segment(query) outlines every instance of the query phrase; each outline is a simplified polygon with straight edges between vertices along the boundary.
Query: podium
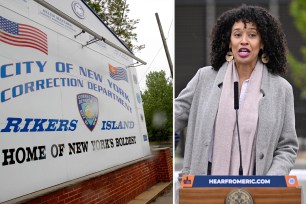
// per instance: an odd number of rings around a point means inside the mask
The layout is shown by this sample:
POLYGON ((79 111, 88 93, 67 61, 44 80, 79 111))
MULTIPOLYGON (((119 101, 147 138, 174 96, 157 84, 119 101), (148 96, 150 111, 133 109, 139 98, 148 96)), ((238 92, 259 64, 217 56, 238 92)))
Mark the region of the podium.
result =
POLYGON ((225 204, 238 203, 245 204, 288 204, 301 204, 301 189, 298 185, 298 182, 296 176, 199 176, 185 175, 182 179, 181 186, 179 192, 179 204, 219 204, 225 204))

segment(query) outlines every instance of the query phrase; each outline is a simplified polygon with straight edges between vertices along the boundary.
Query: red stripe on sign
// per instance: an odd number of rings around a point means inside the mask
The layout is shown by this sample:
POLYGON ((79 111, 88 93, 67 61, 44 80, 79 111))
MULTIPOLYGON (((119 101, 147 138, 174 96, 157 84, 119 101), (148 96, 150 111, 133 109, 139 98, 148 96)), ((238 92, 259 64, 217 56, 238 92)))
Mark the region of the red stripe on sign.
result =
MULTIPOLYGON (((25 40, 19 40, 21 41, 14 40, 3 35, 5 34, 0 31, 0 41, 11 45, 17 46, 28 47, 36 49, 43 52, 43 53, 48 54, 48 51, 46 47, 43 47, 37 44, 32 42, 32 41, 29 42, 25 40)), ((7 35, 6 33, 5 35, 7 35)))
POLYGON ((33 32, 38 34, 42 36, 41 37, 47 38, 47 35, 45 33, 38 29, 32 26, 24 24, 19 24, 19 29, 21 29, 33 31, 33 32))
POLYGON ((38 47, 44 50, 45 50, 45 52, 49 51, 47 50, 47 46, 35 40, 34 40, 31 38, 16 36, 5 33, 4 33, 0 31, 1 37, 2 38, 7 42, 18 43, 22 43, 20 44, 24 43, 33 44, 33 46, 38 47))

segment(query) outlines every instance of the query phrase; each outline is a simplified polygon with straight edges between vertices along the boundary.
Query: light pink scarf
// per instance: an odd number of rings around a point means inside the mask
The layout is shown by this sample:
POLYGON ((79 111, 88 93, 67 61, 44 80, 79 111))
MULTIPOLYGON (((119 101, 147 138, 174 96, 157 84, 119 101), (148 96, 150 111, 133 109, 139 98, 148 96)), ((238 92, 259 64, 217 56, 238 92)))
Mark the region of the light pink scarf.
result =
MULTIPOLYGON (((236 114, 234 108, 234 91, 233 82, 238 80, 236 68, 233 60, 228 63, 227 69, 223 83, 217 116, 215 124, 215 131, 213 147, 212 164, 212 175, 239 175, 239 163, 240 159, 239 154, 238 137, 236 125, 236 114)), ((258 60, 255 68, 251 74, 243 104, 240 105, 238 113, 238 118, 241 144, 243 173, 245 175, 252 175, 253 173, 255 153, 255 143, 257 131, 258 113, 259 102, 262 97, 262 93, 260 91, 263 68, 263 64, 258 60)))

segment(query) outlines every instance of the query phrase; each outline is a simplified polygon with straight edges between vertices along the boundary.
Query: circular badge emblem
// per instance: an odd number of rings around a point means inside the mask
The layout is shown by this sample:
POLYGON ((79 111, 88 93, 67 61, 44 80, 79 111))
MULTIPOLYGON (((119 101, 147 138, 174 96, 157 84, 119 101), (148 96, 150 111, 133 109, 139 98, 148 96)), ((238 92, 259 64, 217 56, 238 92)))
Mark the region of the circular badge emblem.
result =
POLYGON ((245 204, 253 204, 253 200, 251 195, 250 194, 250 193, 245 190, 241 189, 236 189, 238 190, 231 191, 228 195, 226 199, 226 204, 234 204, 238 203, 245 204))
POLYGON ((290 178, 289 180, 289 184, 293 185, 294 183, 295 185, 295 179, 294 178, 290 178))
POLYGON ((85 17, 85 11, 80 3, 79 3, 75 1, 73 1, 71 5, 74 12, 79 18, 84 19, 85 17))

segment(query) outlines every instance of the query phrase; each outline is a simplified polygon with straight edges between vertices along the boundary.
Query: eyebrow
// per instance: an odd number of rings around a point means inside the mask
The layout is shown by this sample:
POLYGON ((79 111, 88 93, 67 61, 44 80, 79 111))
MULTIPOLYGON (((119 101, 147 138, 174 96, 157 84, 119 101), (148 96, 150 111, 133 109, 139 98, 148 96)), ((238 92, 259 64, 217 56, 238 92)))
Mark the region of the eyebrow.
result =
MULTIPOLYGON (((253 27, 249 28, 246 29, 249 29, 257 31, 257 28, 253 27)), ((239 30, 243 30, 240 28, 234 28, 233 31, 239 30)))

